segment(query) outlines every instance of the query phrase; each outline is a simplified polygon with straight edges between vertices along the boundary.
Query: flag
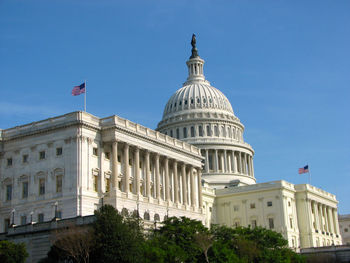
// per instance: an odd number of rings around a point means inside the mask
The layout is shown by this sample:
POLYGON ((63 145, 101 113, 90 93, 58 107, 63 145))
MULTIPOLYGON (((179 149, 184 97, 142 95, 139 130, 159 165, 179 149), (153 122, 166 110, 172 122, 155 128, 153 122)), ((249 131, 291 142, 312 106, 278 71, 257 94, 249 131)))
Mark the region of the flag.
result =
POLYGON ((86 89, 85 88, 85 82, 81 84, 81 85, 73 87, 72 91, 72 95, 75 96, 85 93, 86 89))
POLYGON ((299 174, 308 173, 309 171, 308 165, 304 166, 303 168, 299 168, 298 172, 299 174))

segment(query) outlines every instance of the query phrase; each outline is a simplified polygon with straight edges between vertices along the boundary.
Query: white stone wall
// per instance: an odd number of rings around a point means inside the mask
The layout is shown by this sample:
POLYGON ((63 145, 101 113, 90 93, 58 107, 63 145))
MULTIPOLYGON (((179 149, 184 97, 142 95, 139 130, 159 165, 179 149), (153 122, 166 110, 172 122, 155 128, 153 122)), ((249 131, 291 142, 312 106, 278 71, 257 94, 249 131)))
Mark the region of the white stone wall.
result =
POLYGON ((347 215, 339 215, 338 221, 339 221, 340 232, 342 237, 343 244, 350 244, 350 216, 349 214, 347 215))

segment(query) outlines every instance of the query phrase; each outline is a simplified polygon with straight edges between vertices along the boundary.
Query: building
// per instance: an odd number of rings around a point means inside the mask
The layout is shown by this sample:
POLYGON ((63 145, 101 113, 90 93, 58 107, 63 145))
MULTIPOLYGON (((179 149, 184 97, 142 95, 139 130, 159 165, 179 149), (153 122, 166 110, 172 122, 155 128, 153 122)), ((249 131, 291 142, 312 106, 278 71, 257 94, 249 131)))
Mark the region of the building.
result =
POLYGON ((262 226, 280 232, 289 241, 289 246, 296 249, 341 244, 337 213, 337 201, 334 195, 308 184, 295 185, 285 181, 257 183, 254 173, 254 150, 244 139, 244 126, 235 115, 230 102, 222 92, 211 86, 204 76, 204 61, 198 55, 195 36, 192 40, 192 54, 187 63, 189 76, 183 86, 172 95, 165 107, 163 117, 155 131, 117 116, 99 118, 85 112, 75 112, 41 121, 0 131, 0 179, 1 183, 0 230, 5 232, 10 224, 23 225, 27 223, 47 221, 53 218, 72 218, 78 216, 87 216, 104 203, 111 204, 121 211, 137 212, 145 220, 160 221, 166 216, 185 216, 200 220, 208 226, 214 223, 232 226, 262 226))
POLYGON ((340 215, 339 218, 339 222, 341 237, 342 235, 343 244, 347 244, 350 245, 350 214, 346 214, 348 215, 340 215))
POLYGON ((194 219, 205 220, 202 212, 201 177, 202 158, 198 148, 117 116, 113 116, 101 119, 84 112, 74 112, 64 115, 1 131, 0 147, 1 151, 0 167, 1 189, 0 216, 0 229, 5 232, 10 224, 21 225, 33 222, 49 221, 55 217, 64 218, 91 215, 103 202, 111 204, 120 210, 137 211, 146 220, 163 220, 165 215, 180 216, 187 216, 194 219))

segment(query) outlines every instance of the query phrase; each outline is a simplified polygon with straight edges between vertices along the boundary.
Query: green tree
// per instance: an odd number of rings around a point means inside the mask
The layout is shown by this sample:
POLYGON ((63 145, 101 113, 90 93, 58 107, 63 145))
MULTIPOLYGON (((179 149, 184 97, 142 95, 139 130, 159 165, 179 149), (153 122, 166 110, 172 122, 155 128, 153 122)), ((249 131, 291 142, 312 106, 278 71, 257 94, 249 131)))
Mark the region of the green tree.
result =
POLYGON ((143 226, 140 224, 141 220, 136 216, 128 215, 125 217, 118 213, 116 209, 109 205, 104 205, 101 209, 95 212, 96 220, 93 225, 95 243, 94 250, 92 253, 93 262, 113 263, 114 262, 122 263, 135 262, 143 262, 142 256, 144 239, 143 232, 143 226))
POLYGON ((26 244, 22 243, 17 244, 10 241, 4 240, 0 242, 0 262, 3 263, 21 263, 25 262, 25 261, 28 256, 25 245, 26 244))

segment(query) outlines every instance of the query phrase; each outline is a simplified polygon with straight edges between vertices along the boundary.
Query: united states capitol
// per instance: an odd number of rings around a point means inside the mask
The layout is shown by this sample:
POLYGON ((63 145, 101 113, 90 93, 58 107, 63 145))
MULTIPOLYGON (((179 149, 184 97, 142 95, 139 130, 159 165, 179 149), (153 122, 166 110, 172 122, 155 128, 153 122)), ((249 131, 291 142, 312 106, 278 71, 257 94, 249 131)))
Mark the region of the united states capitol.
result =
POLYGON ((337 200, 334 195, 309 184, 294 184, 284 181, 257 183, 254 171, 254 149, 244 139, 244 125, 235 114, 228 98, 218 89, 212 86, 204 75, 204 60, 199 56, 194 37, 192 43, 192 54, 187 62, 188 76, 183 86, 173 94, 165 105, 163 116, 155 130, 148 128, 116 115, 102 118, 93 115, 87 112, 74 112, 0 131, 0 178, 1 184, 0 219, 0 232, 7 232, 10 227, 49 221, 55 218, 71 218, 89 216, 103 204, 110 204, 123 212, 137 211, 146 222, 159 222, 168 216, 184 216, 202 221, 208 227, 214 223, 235 227, 240 226, 260 226, 280 232, 289 242, 289 246, 296 249, 342 244, 338 223, 337 200))

